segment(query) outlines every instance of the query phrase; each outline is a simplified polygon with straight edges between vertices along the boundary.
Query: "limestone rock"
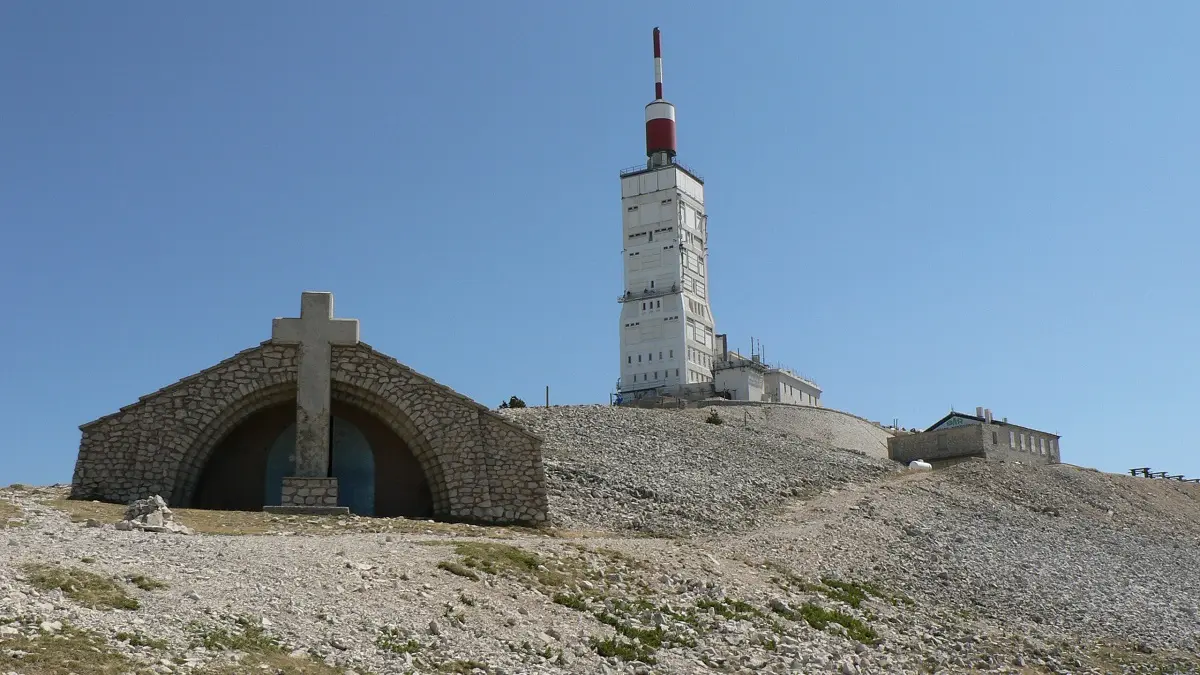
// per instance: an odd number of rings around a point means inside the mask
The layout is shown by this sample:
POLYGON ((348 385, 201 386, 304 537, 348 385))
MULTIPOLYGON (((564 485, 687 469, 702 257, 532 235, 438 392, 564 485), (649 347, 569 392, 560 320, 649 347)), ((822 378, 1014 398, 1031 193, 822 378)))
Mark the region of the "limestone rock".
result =
POLYGON ((126 510, 123 521, 116 525, 117 529, 124 530, 138 529, 149 532, 164 533, 193 534, 192 529, 174 521, 174 516, 161 496, 154 495, 146 499, 137 500, 129 505, 126 510))

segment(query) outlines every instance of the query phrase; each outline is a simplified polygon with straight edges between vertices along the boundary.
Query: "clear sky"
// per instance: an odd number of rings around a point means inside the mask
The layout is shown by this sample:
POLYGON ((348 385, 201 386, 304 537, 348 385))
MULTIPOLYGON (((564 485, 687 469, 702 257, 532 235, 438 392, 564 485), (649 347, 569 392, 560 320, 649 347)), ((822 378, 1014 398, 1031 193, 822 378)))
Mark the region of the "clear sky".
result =
POLYGON ((554 404, 606 402, 618 375, 618 295, 622 292, 619 170, 644 162, 643 107, 653 96, 651 29, 663 28, 666 97, 677 105, 680 159, 706 178, 709 215, 711 291, 717 326, 737 348, 761 338, 769 361, 781 361, 823 385, 826 405, 882 421, 925 427, 951 409, 992 408, 996 416, 1061 434, 1064 461, 1117 471, 1144 465, 1200 477, 1195 423, 1200 405, 1200 159, 1198 2, 1070 3, 565 2, 327 3, 273 0, 253 3, 0 3, 0 420, 0 484, 69 482, 82 424, 270 337, 271 318, 297 315, 301 290, 333 290, 338 316, 360 318, 363 341, 490 406, 513 394, 537 403, 548 383, 554 404))

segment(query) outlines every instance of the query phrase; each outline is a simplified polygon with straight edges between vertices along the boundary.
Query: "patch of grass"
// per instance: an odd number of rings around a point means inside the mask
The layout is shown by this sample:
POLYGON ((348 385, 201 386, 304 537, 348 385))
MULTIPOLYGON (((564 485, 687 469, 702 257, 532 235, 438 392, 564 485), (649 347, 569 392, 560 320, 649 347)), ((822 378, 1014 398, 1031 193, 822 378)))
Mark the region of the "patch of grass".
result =
POLYGON ((845 628, 849 637, 862 643, 874 643, 879 638, 874 630, 858 619, 838 610, 830 610, 807 602, 800 609, 798 613, 809 625, 818 630, 823 630, 831 623, 839 624, 845 628))
POLYGON ((18 519, 22 517, 23 513, 21 509, 15 504, 6 500, 0 499, 0 529, 10 526, 20 524, 15 522, 10 524, 8 519, 18 519))
POLYGON ((282 649, 277 638, 268 634, 263 628, 252 620, 244 617, 239 617, 235 619, 238 628, 234 630, 224 627, 199 628, 198 632, 199 644, 211 651, 238 651, 262 654, 280 653, 282 649))
POLYGON ((718 425, 722 425, 724 421, 716 410, 714 408, 709 414, 704 421, 709 424, 718 425))
POLYGON ((14 491, 22 491, 27 489, 27 485, 20 483, 13 483, 7 488, 14 491))
POLYGON ((82 569, 33 563, 22 566, 28 581, 34 587, 44 591, 59 589, 69 598, 86 607, 103 610, 116 609, 135 610, 140 606, 137 600, 127 595, 124 589, 112 579, 82 569))
POLYGON ((536 572, 541 560, 538 555, 510 545, 484 542, 460 542, 455 545, 455 551, 466 560, 468 565, 491 574, 503 572, 515 572, 519 574, 531 574, 536 572))
POLYGON ((424 647, 414 638, 409 637, 397 628, 389 626, 382 628, 375 640, 376 646, 384 650, 400 654, 413 654, 418 652, 424 647))
POLYGON ((865 585, 852 582, 846 582, 830 578, 822 578, 822 583, 829 589, 822 592, 831 599, 841 601, 855 608, 859 608, 868 597, 868 590, 865 585))
POLYGON ((1100 643, 1090 650, 1087 656, 1091 666, 1107 672, 1138 672, 1155 673, 1162 675, 1200 672, 1200 656, 1171 650, 1158 651, 1147 653, 1131 643, 1114 643, 1106 644, 1100 643))
POLYGON ((114 637, 116 640, 126 642, 135 647, 149 647, 161 651, 168 649, 168 643, 161 639, 149 638, 139 633, 117 632, 114 637))
POLYGON ((722 617, 733 620, 751 620, 756 617, 760 617, 764 614, 755 607, 742 600, 731 600, 726 598, 722 600, 701 599, 696 602, 697 609, 704 610, 711 610, 722 617))
POLYGON ((560 605, 579 611, 587 611, 587 604, 582 596, 576 594, 558 593, 553 596, 553 602, 560 605))
POLYGON ((586 574, 581 563, 560 560, 548 561, 544 560, 537 554, 512 545, 490 542, 469 542, 457 541, 451 543, 455 551, 462 559, 462 565, 478 572, 495 575, 508 575, 519 579, 530 580, 544 587, 559 587, 565 585, 586 574))
POLYGON ((600 656, 605 658, 614 657, 627 661, 640 661, 647 664, 655 664, 656 660, 653 654, 654 650, 635 642, 623 640, 614 637, 605 639, 591 638, 589 642, 594 651, 600 656))
POLYGON ((624 622, 614 615, 607 613, 599 613, 596 618, 601 622, 614 628, 619 634, 639 643, 652 651, 659 649, 663 646, 663 632, 661 628, 641 628, 624 622))
POLYGON ((821 594, 830 599, 844 602, 857 609, 870 597, 873 597, 887 601, 896 606, 900 605, 915 606, 915 601, 901 593, 892 593, 873 583, 858 581, 843 581, 824 576, 818 584, 810 582, 796 575, 782 565, 768 561, 763 565, 779 574, 770 580, 785 589, 821 594))
POLYGON ((452 561, 442 561, 437 564, 438 568, 456 575, 462 577, 475 581, 479 581, 479 576, 474 572, 458 562, 452 561))
POLYGON ((193 675, 244 675, 248 673, 269 673, 275 675, 343 675, 346 671, 342 668, 334 667, 305 656, 292 656, 286 653, 280 653, 250 654, 236 663, 223 666, 214 666, 192 671, 193 675))
POLYGON ((455 673, 469 675, 476 669, 480 669, 490 672, 489 667, 484 663, 472 660, 456 660, 442 663, 437 666, 438 672, 443 673, 455 673))
POLYGON ((123 675, 131 673, 138 675, 153 675, 153 671, 138 664, 112 649, 105 641, 90 633, 66 625, 56 634, 43 633, 33 638, 21 636, 0 640, 0 672, 13 672, 41 675, 73 673, 77 675, 123 675))
MULTIPOLYGON (((259 511, 231 511, 179 508, 171 506, 176 521, 191 528, 198 533, 221 535, 256 535, 287 531, 308 535, 339 535, 348 533, 441 534, 463 537, 482 537, 503 538, 511 533, 544 534, 535 529, 516 527, 485 527, 475 525, 400 518, 384 518, 349 516, 299 516, 271 514, 259 511)), ((108 523, 123 520, 125 505, 93 501, 66 499, 50 499, 43 504, 68 514, 73 522, 84 522, 89 518, 108 523)))
POLYGON ((90 564, 96 562, 95 558, 91 556, 84 556, 80 558, 80 562, 87 564, 90 564))
POLYGON ((166 583, 141 574, 127 577, 128 582, 145 591, 150 591, 164 589, 168 587, 166 583))

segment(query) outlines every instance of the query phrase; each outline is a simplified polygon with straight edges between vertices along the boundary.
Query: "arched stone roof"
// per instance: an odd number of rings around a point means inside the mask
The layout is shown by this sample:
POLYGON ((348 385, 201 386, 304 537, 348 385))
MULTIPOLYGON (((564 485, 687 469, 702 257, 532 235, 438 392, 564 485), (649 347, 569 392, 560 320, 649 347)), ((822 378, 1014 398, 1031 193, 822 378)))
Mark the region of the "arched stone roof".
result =
MULTIPOLYGON (((332 360, 332 397, 373 413, 408 443, 430 482, 437 517, 484 522, 545 522, 548 514, 540 439, 509 420, 362 343, 353 346, 334 346, 332 360)), ((83 434, 73 480, 72 497, 124 502, 160 493, 170 504, 187 504, 215 446, 240 423, 255 412, 295 397, 296 351, 294 346, 266 342, 144 397, 117 412, 81 426, 83 434)))

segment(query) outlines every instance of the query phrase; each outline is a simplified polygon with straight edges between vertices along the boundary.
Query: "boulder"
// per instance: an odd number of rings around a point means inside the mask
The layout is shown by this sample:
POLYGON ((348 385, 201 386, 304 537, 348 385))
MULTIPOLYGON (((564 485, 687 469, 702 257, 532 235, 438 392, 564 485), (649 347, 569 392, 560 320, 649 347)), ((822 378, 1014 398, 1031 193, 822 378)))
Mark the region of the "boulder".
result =
POLYGON ((160 495, 154 495, 146 499, 136 500, 127 507, 123 521, 117 524, 117 529, 124 530, 137 529, 150 532, 163 533, 194 534, 191 529, 174 521, 174 515, 160 495))

